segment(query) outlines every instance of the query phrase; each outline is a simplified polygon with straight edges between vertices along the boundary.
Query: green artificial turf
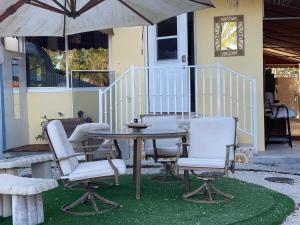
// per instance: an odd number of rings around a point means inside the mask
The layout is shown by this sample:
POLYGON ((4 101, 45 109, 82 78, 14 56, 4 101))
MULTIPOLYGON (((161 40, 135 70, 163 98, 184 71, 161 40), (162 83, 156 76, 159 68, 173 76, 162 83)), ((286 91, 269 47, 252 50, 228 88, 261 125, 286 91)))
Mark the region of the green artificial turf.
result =
MULTIPOLYGON (((142 200, 135 200, 134 188, 131 176, 122 176, 120 179, 120 186, 114 186, 110 188, 101 189, 97 192, 107 198, 121 203, 123 207, 108 213, 96 216, 76 216, 62 213, 60 210, 61 205, 68 203, 78 198, 83 192, 77 191, 63 190, 62 186, 56 189, 43 194, 45 213, 45 224, 68 225, 91 225, 95 224, 108 225, 136 225, 152 224, 158 225, 162 224, 167 225, 223 225, 227 224, 256 225, 272 225, 281 224, 284 220, 294 209, 294 203, 292 199, 286 196, 259 186, 250 184, 233 179, 223 178, 215 182, 215 186, 228 193, 234 195, 234 199, 227 203, 213 204, 203 204, 187 202, 182 199, 182 195, 184 191, 184 187, 181 182, 170 184, 161 184, 149 181, 145 175, 142 179, 142 200)), ((198 187, 201 183, 195 179, 191 179, 192 188, 198 187)), ((7 218, 0 224, 11 224, 11 218, 7 218)))

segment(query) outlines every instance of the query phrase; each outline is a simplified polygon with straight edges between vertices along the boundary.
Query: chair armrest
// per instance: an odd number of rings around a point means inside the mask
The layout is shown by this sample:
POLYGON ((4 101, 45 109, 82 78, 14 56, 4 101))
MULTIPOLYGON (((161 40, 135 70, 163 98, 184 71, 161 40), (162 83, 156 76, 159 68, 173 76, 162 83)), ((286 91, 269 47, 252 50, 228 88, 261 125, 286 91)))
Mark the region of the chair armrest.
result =
POLYGON ((85 155, 85 153, 83 152, 81 153, 77 153, 62 157, 54 159, 52 160, 56 162, 57 162, 65 160, 71 158, 83 155, 85 155))
POLYGON ((175 144, 178 146, 185 146, 183 145, 189 146, 191 144, 187 143, 182 143, 180 142, 175 144))
POLYGON ((232 145, 226 145, 226 148, 234 147, 234 152, 236 149, 237 147, 238 149, 238 145, 234 144, 230 144, 232 145))
POLYGON ((85 146, 74 148, 74 150, 82 150, 92 148, 97 148, 101 146, 102 145, 87 145, 89 146, 85 146))

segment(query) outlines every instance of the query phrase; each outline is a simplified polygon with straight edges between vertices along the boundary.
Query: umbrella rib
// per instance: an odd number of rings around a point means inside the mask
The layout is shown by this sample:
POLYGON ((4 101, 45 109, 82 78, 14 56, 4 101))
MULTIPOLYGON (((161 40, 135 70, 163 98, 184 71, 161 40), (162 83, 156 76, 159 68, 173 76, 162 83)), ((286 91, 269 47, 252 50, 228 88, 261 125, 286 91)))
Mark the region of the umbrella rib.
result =
POLYGON ((97 1, 93 0, 91 0, 87 2, 77 13, 79 15, 83 14, 84 13, 97 5, 105 1, 106 0, 95 0, 97 1))
POLYGON ((187 0, 191 2, 200 4, 211 7, 216 8, 216 6, 212 4, 208 3, 195 0, 187 0))
POLYGON ((56 12, 61 14, 65 14, 69 15, 69 12, 68 11, 64 11, 57 8, 44 3, 39 1, 40 0, 30 0, 32 1, 28 4, 30 4, 34 6, 49 10, 50 11, 56 12))
POLYGON ((64 11, 67 13, 71 13, 67 10, 66 6, 64 6, 59 2, 56 0, 52 0, 52 2, 53 2, 57 5, 64 11))
POLYGON ((12 5, 7 8, 0 16, 0 23, 2 22, 9 17, 9 16, 14 14, 21 6, 25 4, 26 3, 22 0, 19 0, 19 1, 12 5))
POLYGON ((147 22, 152 25, 154 25, 154 23, 150 20, 146 18, 146 17, 136 10, 122 0, 119 0, 119 2, 132 11, 147 22))

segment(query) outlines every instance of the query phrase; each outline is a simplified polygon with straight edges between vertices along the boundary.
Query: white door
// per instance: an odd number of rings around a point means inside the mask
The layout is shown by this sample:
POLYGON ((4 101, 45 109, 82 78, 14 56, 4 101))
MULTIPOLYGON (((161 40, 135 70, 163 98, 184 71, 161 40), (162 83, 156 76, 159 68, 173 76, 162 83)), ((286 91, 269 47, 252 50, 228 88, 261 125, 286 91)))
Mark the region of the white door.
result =
POLYGON ((3 67, 3 76, 4 98, 5 123, 6 143, 6 149, 10 149, 30 144, 29 143, 28 127, 27 106, 27 99, 26 68, 25 54, 10 51, 6 51, 5 60, 3 67))
POLYGON ((188 30, 187 13, 179 16, 168 19, 158 24, 148 28, 148 41, 149 65, 150 69, 148 74, 149 78, 149 106, 150 112, 187 112, 189 104, 188 99, 188 77, 187 70, 184 66, 188 66, 188 30))

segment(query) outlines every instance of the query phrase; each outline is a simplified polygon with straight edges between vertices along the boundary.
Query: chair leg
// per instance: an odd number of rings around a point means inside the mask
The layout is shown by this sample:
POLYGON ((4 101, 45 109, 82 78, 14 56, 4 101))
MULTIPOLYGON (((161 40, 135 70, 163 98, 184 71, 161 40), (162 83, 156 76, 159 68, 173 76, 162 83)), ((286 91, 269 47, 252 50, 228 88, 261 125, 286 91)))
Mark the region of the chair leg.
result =
POLYGON ((179 175, 176 175, 176 172, 174 168, 173 167, 173 162, 169 163, 170 162, 162 162, 163 167, 161 169, 160 173, 149 177, 149 180, 161 183, 170 183, 177 182, 178 180, 182 181, 183 179, 183 177, 179 175))
POLYGON ((78 199, 72 203, 62 206, 61 210, 66 213, 83 216, 88 215, 95 215, 100 214, 111 211, 122 206, 117 203, 109 200, 99 195, 92 190, 87 190, 87 192, 78 199), (74 211, 73 209, 77 206, 84 203, 89 203, 87 202, 91 202, 92 207, 94 211, 74 211), (100 209, 95 201, 98 200, 103 203, 108 205, 112 205, 109 207, 104 209, 100 209))
POLYGON ((204 183, 198 188, 195 190, 189 193, 183 195, 184 200, 193 202, 198 203, 219 203, 224 202, 230 200, 234 198, 233 196, 229 194, 225 194, 225 193, 219 190, 212 185, 213 179, 202 179, 200 178, 204 183), (213 198, 213 194, 217 194, 223 197, 223 199, 214 200, 213 198), (198 198, 192 196, 199 195, 199 194, 202 195, 202 198, 198 198))

